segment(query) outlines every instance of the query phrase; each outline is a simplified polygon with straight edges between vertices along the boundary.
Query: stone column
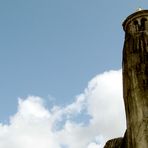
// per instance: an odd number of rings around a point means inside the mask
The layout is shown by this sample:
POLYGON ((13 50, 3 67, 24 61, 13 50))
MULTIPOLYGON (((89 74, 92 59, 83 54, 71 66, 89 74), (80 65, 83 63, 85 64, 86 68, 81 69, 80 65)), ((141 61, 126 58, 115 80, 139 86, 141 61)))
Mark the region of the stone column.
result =
POLYGON ((148 10, 142 10, 136 12, 132 14, 124 21, 123 26, 125 33, 125 39, 123 53, 123 89, 124 99, 126 114, 127 125, 126 138, 126 147, 124 148, 148 148, 148 10))

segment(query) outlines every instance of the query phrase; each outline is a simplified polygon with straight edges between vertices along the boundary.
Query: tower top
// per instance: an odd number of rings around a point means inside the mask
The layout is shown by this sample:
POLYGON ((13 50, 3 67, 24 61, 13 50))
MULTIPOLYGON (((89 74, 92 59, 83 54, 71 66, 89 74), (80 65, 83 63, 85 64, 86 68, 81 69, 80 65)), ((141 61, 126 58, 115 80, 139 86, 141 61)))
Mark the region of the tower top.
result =
POLYGON ((133 23, 131 22, 135 23, 136 21, 140 21, 138 20, 143 18, 144 19, 148 19, 148 10, 142 10, 141 8, 139 9, 134 13, 130 15, 125 19, 123 23, 123 27, 124 31, 127 31, 129 24, 133 23))
POLYGON ((138 11, 142 11, 142 8, 140 7, 136 10, 138 11))

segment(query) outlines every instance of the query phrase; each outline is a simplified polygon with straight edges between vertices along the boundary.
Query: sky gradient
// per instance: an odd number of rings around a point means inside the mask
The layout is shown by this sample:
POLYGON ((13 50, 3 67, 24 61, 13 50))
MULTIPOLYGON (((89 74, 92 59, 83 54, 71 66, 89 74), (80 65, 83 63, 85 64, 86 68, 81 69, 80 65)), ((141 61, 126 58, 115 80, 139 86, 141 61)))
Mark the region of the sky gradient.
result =
POLYGON ((148 1, 144 0, 142 1, 138 0, 132 1, 126 0, 122 1, 114 0, 110 1, 104 0, 35 0, 0 0, 0 18, 1 22, 0 27, 0 103, 0 123, 9 123, 9 117, 13 115, 17 112, 18 102, 18 98, 26 98, 29 96, 38 96, 45 99, 46 104, 46 108, 51 109, 54 105, 61 106, 65 106, 71 104, 76 98, 76 96, 84 92, 88 85, 88 82, 97 75, 112 69, 117 70, 121 69, 122 59, 122 52, 124 37, 124 33, 122 27, 122 23, 127 16, 135 11, 139 6, 143 8, 148 8, 148 1))

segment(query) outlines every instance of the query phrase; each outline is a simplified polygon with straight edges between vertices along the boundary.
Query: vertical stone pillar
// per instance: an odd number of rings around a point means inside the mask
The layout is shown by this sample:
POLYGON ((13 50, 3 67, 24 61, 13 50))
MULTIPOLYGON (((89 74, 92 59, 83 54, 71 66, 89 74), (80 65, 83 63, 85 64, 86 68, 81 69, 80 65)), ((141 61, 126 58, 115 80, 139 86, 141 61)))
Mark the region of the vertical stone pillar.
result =
POLYGON ((129 148, 148 148, 148 10, 142 10, 134 13, 127 17, 123 24, 123 28, 125 32, 125 39, 123 53, 123 89, 124 99, 126 114, 127 126, 126 137, 126 147, 129 148))

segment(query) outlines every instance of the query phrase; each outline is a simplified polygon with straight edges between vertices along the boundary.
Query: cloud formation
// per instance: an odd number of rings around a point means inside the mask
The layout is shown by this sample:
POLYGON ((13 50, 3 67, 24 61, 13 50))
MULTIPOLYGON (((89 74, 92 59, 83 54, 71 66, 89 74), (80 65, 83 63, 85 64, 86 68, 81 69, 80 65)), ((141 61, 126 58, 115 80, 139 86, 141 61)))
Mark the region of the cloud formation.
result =
POLYGON ((54 106, 50 109, 46 108, 45 105, 44 99, 34 96, 30 96, 25 99, 19 99, 18 104, 18 108, 17 113, 10 118, 10 124, 0 124, 0 148, 29 148, 33 147, 38 148, 102 148, 106 140, 116 137, 123 136, 125 128, 125 119, 123 103, 122 94, 122 79, 121 70, 117 71, 109 71, 99 75, 95 77, 88 83, 88 87, 84 91, 84 92, 76 97, 73 103, 68 105, 64 107, 58 106, 54 106))

